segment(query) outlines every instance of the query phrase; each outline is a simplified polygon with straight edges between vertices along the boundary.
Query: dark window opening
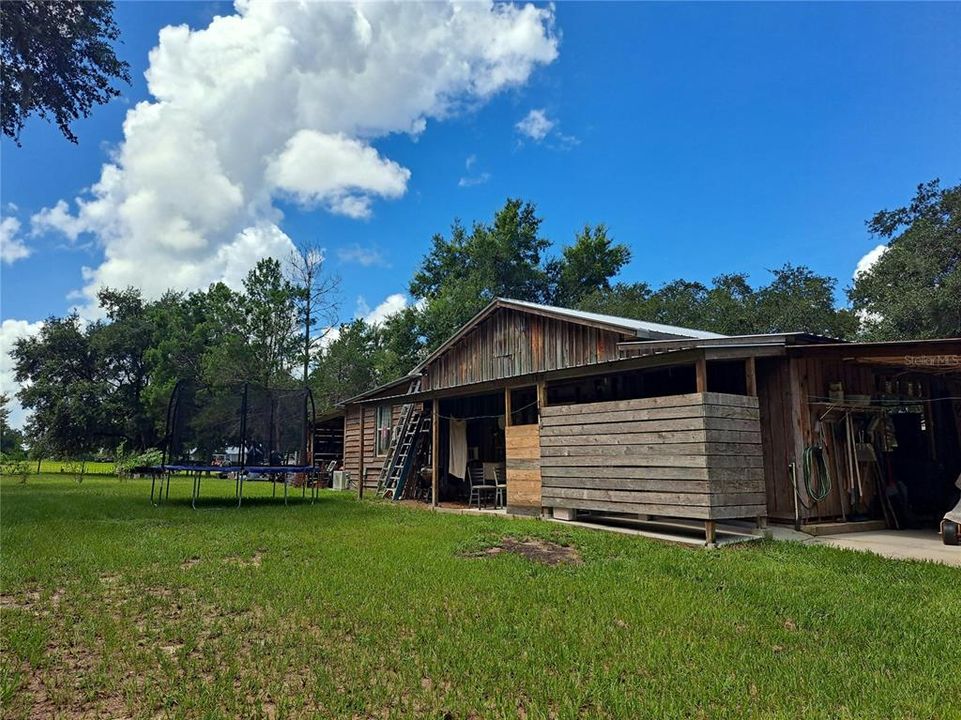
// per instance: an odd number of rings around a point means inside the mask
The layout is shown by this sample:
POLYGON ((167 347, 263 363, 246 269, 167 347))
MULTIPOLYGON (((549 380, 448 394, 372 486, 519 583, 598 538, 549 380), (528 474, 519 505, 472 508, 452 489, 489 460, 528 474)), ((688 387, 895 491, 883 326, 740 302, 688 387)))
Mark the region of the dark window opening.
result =
POLYGON ((511 390, 511 425, 523 425, 536 424, 538 420, 537 391, 536 387, 528 387, 511 390))
POLYGON ((747 393, 745 360, 738 359, 729 361, 708 361, 707 366, 707 391, 714 392, 743 395, 747 393))
POLYGON ((646 370, 637 370, 620 373, 584 378, 548 385, 547 392, 548 404, 574 404, 623 400, 691 393, 696 392, 696 381, 694 365, 684 365, 646 370))

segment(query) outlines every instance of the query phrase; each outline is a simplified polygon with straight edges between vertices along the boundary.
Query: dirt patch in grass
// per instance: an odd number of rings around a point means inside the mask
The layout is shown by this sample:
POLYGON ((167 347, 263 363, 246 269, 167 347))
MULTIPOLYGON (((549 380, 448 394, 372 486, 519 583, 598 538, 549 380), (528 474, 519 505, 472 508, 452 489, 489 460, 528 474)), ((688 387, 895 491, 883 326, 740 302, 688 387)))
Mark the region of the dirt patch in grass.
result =
POLYGON ((37 616, 46 615, 58 608, 65 593, 64 588, 57 588, 45 603, 40 592, 36 590, 25 590, 20 594, 0 593, 0 610, 4 609, 28 611, 37 616))
POLYGON ((575 548, 539 539, 530 539, 520 540, 508 537, 504 539, 498 544, 477 552, 467 553, 468 557, 485 557, 508 553, 518 554, 533 561, 552 566, 564 564, 579 564, 583 561, 575 548))
POLYGON ((250 558, 244 558, 236 556, 228 557, 224 559, 226 563, 240 567, 261 567, 263 556, 263 551, 258 550, 250 558))

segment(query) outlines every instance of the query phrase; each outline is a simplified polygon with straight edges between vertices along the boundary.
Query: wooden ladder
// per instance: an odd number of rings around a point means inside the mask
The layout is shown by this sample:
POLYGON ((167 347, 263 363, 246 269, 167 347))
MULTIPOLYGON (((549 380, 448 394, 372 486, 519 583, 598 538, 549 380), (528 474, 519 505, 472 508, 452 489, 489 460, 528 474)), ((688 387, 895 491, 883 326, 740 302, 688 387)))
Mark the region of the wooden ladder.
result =
MULTIPOLYGON (((386 498, 401 499, 404 495, 404 490, 423 438, 425 427, 429 426, 429 418, 422 415, 422 403, 408 403, 403 406, 397 432, 392 435, 378 482, 378 494, 386 498)), ((420 387, 420 377, 411 382, 408 393, 416 393, 420 387)))

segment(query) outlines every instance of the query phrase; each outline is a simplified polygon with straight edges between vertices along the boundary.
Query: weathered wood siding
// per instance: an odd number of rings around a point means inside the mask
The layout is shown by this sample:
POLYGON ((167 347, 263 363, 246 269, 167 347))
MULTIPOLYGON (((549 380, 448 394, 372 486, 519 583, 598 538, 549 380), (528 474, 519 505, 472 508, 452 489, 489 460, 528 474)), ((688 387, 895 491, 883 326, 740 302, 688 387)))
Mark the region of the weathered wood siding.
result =
POLYGON ((795 458, 795 425, 791 410, 795 404, 790 378, 789 361, 785 358, 760 359, 757 363, 757 373, 760 419, 762 431, 762 448, 764 460, 764 476, 769 517, 781 519, 793 519, 794 503, 789 467, 795 458))
POLYGON ((507 489, 507 502, 509 512, 520 514, 530 514, 539 515, 541 510, 540 432, 537 424, 510 426, 505 428, 507 489))
POLYGON ((501 308, 429 365, 422 384, 423 390, 433 390, 536 373, 609 361, 618 358, 618 342, 625 339, 624 335, 557 319, 501 308))
MULTIPOLYGON (((385 456, 376 454, 376 406, 351 405, 347 409, 345 420, 344 443, 344 469, 350 473, 351 478, 359 483, 362 479, 366 479, 366 488, 371 489, 376 487, 385 456)), ((400 403, 392 406, 392 430, 396 432, 402 407, 400 403)))
POLYGON ((703 519, 753 517, 766 514, 759 416, 757 398, 717 393, 697 393, 683 395, 575 405, 543 407, 540 432, 542 503, 545 507, 703 519))
MULTIPOLYGON (((818 518, 836 518, 849 511, 847 500, 836 472, 831 468, 833 486, 828 496, 816 504, 808 498, 800 475, 803 450, 807 446, 822 442, 816 430, 819 418, 827 411, 831 383, 842 382, 845 394, 873 395, 877 390, 875 372, 871 367, 825 358, 779 358, 759 362, 759 388, 768 511, 769 517, 793 521, 795 509, 793 481, 788 466, 796 462, 801 500, 798 511, 803 520, 818 518)), ((822 421, 825 431, 838 419, 831 416, 822 421)), ((874 491, 868 483, 866 496, 874 491)))
POLYGON ((360 405, 353 405, 346 408, 344 439, 344 470, 349 473, 352 480, 360 482, 361 474, 361 434, 362 414, 365 408, 360 405))

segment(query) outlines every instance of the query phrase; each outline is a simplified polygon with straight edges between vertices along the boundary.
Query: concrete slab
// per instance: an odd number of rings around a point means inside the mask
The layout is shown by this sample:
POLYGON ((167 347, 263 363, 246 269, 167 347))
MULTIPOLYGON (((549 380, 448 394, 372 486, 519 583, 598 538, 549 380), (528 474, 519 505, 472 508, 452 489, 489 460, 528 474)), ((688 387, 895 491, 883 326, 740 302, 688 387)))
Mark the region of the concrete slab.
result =
POLYGON ((936 530, 885 530, 831 535, 822 535, 812 538, 814 544, 825 544, 837 547, 870 552, 887 557, 898 559, 926 560, 961 567, 961 546, 945 546, 936 530))

